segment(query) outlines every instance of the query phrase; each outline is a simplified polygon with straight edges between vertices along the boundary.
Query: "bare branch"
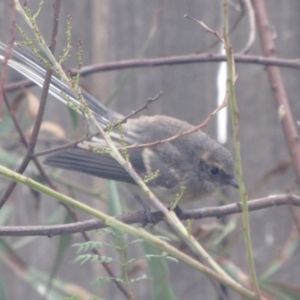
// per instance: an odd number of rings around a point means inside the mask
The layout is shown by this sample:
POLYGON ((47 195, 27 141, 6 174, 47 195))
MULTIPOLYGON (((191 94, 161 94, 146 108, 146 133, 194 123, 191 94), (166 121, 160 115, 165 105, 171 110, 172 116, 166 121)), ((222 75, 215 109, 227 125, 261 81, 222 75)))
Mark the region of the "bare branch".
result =
POLYGON ((127 120, 131 118, 141 111, 148 108, 148 104, 149 105, 154 102, 158 100, 161 96, 162 94, 162 90, 158 95, 153 98, 148 98, 146 102, 141 106, 140 107, 129 114, 116 123, 115 123, 110 126, 104 129, 107 130, 109 129, 107 128, 115 127, 119 125, 127 122, 127 120))
MULTIPOLYGON (((142 59, 135 59, 112 62, 101 64, 95 64, 81 68, 81 75, 84 76, 99 72, 103 72, 134 68, 156 67, 168 65, 174 65, 198 63, 217 62, 226 61, 226 56, 219 54, 189 54, 191 55, 173 56, 160 58, 142 59)), ((235 63, 256 64, 266 66, 275 66, 289 68, 300 69, 300 58, 292 59, 287 59, 275 57, 266 57, 251 55, 234 54, 235 63)), ((29 80, 22 80, 17 82, 8 84, 5 85, 5 92, 11 92, 23 88, 27 88, 36 85, 29 80)), ((72 76, 75 76, 79 70, 73 69, 67 72, 72 76)))
MULTIPOLYGON (((85 221, 78 222, 60 225, 44 226, 0 226, 0 236, 46 236, 50 237, 59 235, 82 232, 108 227, 105 223, 99 220, 94 219, 85 221)), ((212 218, 220 218, 229 215, 240 213, 242 212, 242 207, 240 202, 232 204, 226 205, 219 207, 212 207, 183 211, 180 220, 212 218)), ((275 195, 249 201, 248 206, 249 211, 255 211, 275 206, 290 205, 300 207, 300 196, 294 195, 275 195)), ((116 219, 127 224, 134 224, 139 223, 144 225, 147 221, 147 215, 144 211, 140 211, 124 215, 117 216, 116 219)), ((153 212, 152 217, 157 223, 163 221, 164 221, 164 214, 161 212, 153 212)))
POLYGON ((200 21, 194 18, 187 14, 183 16, 197 23, 203 27, 206 31, 214 35, 220 40, 223 45, 224 43, 224 39, 222 37, 217 31, 213 30, 206 25, 203 21, 200 21))

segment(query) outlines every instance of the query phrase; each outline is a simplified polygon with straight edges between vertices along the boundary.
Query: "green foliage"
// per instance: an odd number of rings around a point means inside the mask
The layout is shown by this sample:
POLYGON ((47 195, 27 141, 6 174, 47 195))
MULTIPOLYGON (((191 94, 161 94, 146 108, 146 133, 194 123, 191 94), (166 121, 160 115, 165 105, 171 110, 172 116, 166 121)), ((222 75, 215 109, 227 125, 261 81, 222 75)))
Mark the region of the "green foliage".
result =
POLYGON ((86 255, 81 255, 77 256, 77 258, 73 261, 76 262, 80 262, 80 264, 83 264, 89 261, 89 262, 93 262, 98 261, 101 263, 109 263, 115 261, 115 260, 110 257, 107 257, 102 255, 88 254, 84 254, 86 255))
MULTIPOLYGON (((154 248, 149 246, 147 249, 147 253, 141 257, 136 257, 132 258, 128 257, 128 248, 134 246, 145 245, 141 239, 136 239, 130 240, 127 235, 120 231, 107 228, 96 232, 103 234, 103 233, 108 234, 112 237, 113 242, 91 241, 75 244, 72 246, 77 248, 77 257, 73 262, 82 264, 89 263, 94 263, 96 262, 102 264, 112 263, 119 267, 120 273, 121 275, 117 277, 106 276, 102 276, 94 280, 93 283, 102 286, 113 281, 119 282, 128 287, 131 284, 148 278, 149 277, 145 274, 140 275, 133 278, 130 268, 141 261, 146 260, 148 265, 159 266, 159 270, 166 259, 170 259, 177 262, 177 260, 170 256, 165 252, 159 252, 154 248), (98 250, 100 248, 102 253, 119 253, 119 258, 100 254, 88 253, 94 250, 98 250), (158 261, 154 263, 157 259, 158 261)), ((167 264, 163 267, 167 270, 167 264)), ((166 239, 164 236, 162 239, 166 239)))
POLYGON ((169 270, 167 262, 165 258, 175 259, 167 255, 169 254, 163 251, 160 255, 158 252, 153 246, 147 243, 143 243, 144 250, 146 254, 148 268, 149 272, 149 276, 151 277, 153 299, 160 300, 158 299, 171 300, 177 299, 172 285, 170 281, 169 270))

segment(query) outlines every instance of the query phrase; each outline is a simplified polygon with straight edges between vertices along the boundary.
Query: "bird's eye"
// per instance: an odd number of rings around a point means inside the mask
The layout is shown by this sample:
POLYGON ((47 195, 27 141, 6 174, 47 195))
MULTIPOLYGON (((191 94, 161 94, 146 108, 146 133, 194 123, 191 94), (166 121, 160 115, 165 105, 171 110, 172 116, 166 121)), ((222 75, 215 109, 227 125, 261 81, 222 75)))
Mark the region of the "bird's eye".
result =
POLYGON ((212 175, 216 175, 220 173, 220 169, 216 167, 212 167, 210 170, 210 172, 212 175))

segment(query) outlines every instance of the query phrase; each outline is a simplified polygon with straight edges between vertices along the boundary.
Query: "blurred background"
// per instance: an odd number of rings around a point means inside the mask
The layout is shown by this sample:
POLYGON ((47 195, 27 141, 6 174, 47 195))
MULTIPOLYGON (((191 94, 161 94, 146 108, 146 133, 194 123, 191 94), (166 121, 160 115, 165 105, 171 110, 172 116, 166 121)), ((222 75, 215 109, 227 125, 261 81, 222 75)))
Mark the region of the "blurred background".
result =
MULTIPOLYGON (((196 23, 183 17, 186 13, 203 22, 214 30, 222 31, 222 2, 217 0, 111 1, 85 1, 63 0, 61 7, 58 41, 56 53, 60 54, 66 43, 66 19, 71 16, 72 32, 71 36, 72 52, 64 66, 74 69, 77 65, 76 50, 79 39, 83 46, 83 65, 146 57, 151 58, 200 53, 219 53, 221 45, 211 46, 219 40, 196 23)), ((182 119, 194 124, 199 124, 216 108, 218 64, 210 62, 103 72, 84 77, 81 82, 82 86, 104 103, 108 101, 110 106, 119 112, 126 114, 137 108, 149 98, 163 91, 162 98, 141 113, 146 114, 164 114, 182 119), (121 87, 123 79, 127 78, 126 83, 121 87)), ((250 199, 288 192, 298 192, 288 150, 278 116, 277 108, 264 67, 260 65, 236 63, 238 78, 235 85, 240 117, 240 137, 245 183, 250 199)), ((112 282, 100 287, 90 283, 97 277, 107 275, 100 264, 87 263, 82 265, 71 263, 76 257, 76 250, 70 246, 83 239, 77 234, 66 239, 55 237, 2 238, 1 244, 10 246, 10 253, 3 251, 0 265, 1 299, 46 299, 41 294, 31 272, 45 276, 55 272, 55 284, 62 285, 60 293, 65 294, 67 289, 73 296, 76 290, 83 300, 87 291, 103 299, 126 299, 112 282)), ((249 213, 255 261, 258 275, 263 275, 278 263, 274 271, 267 276, 268 280, 299 288, 300 268, 299 235, 292 231, 294 223, 290 207, 280 206, 249 213)), ((58 224, 66 220, 65 211, 56 201, 34 194, 26 188, 21 186, 14 191, 2 213, 2 225, 40 225, 46 222, 58 224)), ((265 0, 273 31, 278 56, 284 58, 298 58, 300 54, 300 2, 296 0, 275 1, 265 0)), ((233 224, 224 244, 213 245, 211 238, 223 220, 210 219, 194 221, 193 226, 203 233, 202 243, 212 253, 225 255, 245 273, 249 275, 243 237, 241 216, 234 216, 225 220, 225 224, 233 224)), ((168 262, 169 274, 164 280, 170 282, 177 299, 219 299, 215 287, 208 278, 180 262, 168 262)), ((50 97, 46 107, 45 121, 59 124, 59 128, 64 130, 63 137, 78 138, 82 132, 83 122, 80 118, 75 121, 67 108, 50 97)), ((75 190, 70 192, 78 199, 103 210, 107 210, 107 183, 103 180, 80 174, 64 172, 63 179, 76 180, 93 190, 101 190, 101 200, 75 190)), ((230 1, 230 24, 238 23, 232 31, 230 38, 236 53, 243 49, 249 37, 249 20, 239 1, 230 1)), ((298 69, 282 68, 281 72, 295 120, 300 119, 300 73, 298 69)), ((53 14, 53 1, 46 1, 37 21, 46 41, 50 42, 53 14)), ((18 140, 17 134, 10 123, 2 123, 0 147, 9 152, 18 140)), ((9 1, 1 1, 0 6, 0 39, 6 44, 9 40, 9 1)), ((136 299, 153 299, 152 290, 153 279, 135 282, 131 288, 136 299)), ((217 195, 189 205, 183 208, 214 206, 220 204, 220 197, 217 195)), ((262 56, 258 34, 248 54, 262 56)), ((226 192, 228 198, 224 201, 232 203, 239 201, 238 192, 232 189, 226 192)), ((204 130, 213 137, 217 138, 215 118, 204 130)), ((20 146, 14 149, 13 161, 18 162, 25 150, 20 146)), ((22 80, 22 76, 10 71, 8 82, 22 80)), ((233 152, 231 122, 228 126, 229 136, 227 147, 233 152)), ((23 19, 17 14, 17 22, 25 32, 30 32, 23 19)), ((39 1, 31 0, 28 5, 34 12, 38 7, 39 1)), ((18 112, 24 119, 28 120, 28 107, 18 112)), ((140 210, 132 198, 127 202, 131 209, 140 210)), ((0 189, 2 195, 8 183, 1 178, 0 189)), ((32 87, 28 92, 39 97, 41 91, 32 87)), ((45 147, 45 136, 42 132, 39 147, 45 147)), ((10 99, 16 98, 19 91, 9 94, 10 99)), ((146 266, 142 264, 137 266, 147 273, 146 266)), ((231 299, 241 299, 235 294, 231 293, 231 299)), ((30 121, 24 125, 30 129, 30 121)), ((22 39, 18 33, 16 40, 22 39)), ((62 187, 65 192, 71 189, 62 187)))

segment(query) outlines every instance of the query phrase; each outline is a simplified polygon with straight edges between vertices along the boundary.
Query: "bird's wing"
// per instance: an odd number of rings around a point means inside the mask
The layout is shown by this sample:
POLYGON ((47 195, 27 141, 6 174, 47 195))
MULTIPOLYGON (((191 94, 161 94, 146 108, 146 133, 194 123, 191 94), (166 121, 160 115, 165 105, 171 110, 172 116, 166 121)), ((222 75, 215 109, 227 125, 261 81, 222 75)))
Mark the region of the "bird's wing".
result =
POLYGON ((46 164, 64 169, 72 170, 103 178, 124 182, 130 183, 134 184, 135 182, 126 170, 112 157, 108 154, 104 154, 98 153, 83 149, 77 148, 71 148, 66 150, 60 151, 52 155, 47 156, 46 160, 43 162, 46 164))
MULTIPOLYGON (((48 165, 64 169, 81 172, 94 176, 117 181, 135 184, 134 180, 124 168, 112 157, 108 154, 90 151, 92 150, 77 148, 71 148, 47 156, 44 163, 48 165)), ((180 175, 176 173, 174 168, 169 168, 167 163, 163 161, 161 156, 158 152, 151 148, 139 149, 140 148, 128 151, 130 162, 137 173, 141 176, 150 175, 155 176, 152 180, 148 182, 149 186, 163 187, 171 189, 177 185, 180 175), (154 175, 156 171, 159 171, 158 176, 154 175)))

